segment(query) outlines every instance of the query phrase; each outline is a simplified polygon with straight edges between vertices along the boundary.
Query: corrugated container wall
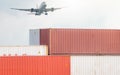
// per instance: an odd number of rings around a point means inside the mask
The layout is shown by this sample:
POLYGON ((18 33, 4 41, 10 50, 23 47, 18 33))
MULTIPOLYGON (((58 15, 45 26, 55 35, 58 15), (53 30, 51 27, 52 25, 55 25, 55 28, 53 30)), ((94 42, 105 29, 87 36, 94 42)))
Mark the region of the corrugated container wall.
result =
POLYGON ((120 61, 120 56, 71 56, 71 75, 120 75, 120 63, 119 65, 120 61))
POLYGON ((62 54, 69 54, 67 55, 72 54, 120 54, 120 30, 101 29, 41 29, 40 32, 41 30, 40 39, 41 37, 40 41, 41 45, 48 45, 49 50, 49 54, 51 55, 62 54))
POLYGON ((33 29, 29 31, 29 41, 30 45, 40 45, 40 34, 39 29, 33 29))
POLYGON ((70 57, 68 56, 35 56, 29 57, 24 56, 22 57, 0 57, 0 75, 70 75, 70 57))

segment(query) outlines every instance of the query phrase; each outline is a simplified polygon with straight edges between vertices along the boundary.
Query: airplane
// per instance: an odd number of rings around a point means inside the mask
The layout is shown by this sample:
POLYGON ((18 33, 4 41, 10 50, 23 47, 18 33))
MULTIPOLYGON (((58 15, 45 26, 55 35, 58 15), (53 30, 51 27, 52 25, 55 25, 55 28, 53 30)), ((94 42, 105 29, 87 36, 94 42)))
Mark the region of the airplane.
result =
POLYGON ((32 13, 34 12, 36 16, 37 15, 41 15, 43 12, 46 16, 47 15, 49 14, 46 12, 52 11, 52 12, 56 10, 60 9, 62 8, 46 8, 47 6, 46 2, 42 2, 39 8, 34 8, 28 9, 24 9, 12 8, 11 9, 23 11, 28 11, 32 13))

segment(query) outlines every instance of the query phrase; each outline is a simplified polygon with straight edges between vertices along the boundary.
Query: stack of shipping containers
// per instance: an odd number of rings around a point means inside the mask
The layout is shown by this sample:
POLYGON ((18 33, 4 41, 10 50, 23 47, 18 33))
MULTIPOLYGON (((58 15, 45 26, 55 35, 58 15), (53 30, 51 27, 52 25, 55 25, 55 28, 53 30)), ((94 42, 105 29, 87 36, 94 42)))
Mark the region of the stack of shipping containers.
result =
MULTIPOLYGON (((45 50, 36 50, 36 51, 32 53, 28 53, 30 52, 26 50, 28 56, 23 56, 11 57, 5 56, 1 58, 0 59, 0 75, 120 75, 120 55, 119 57, 120 51, 120 30, 100 29, 32 29, 34 30, 30 30, 30 45, 43 45, 45 48, 45 50), (40 55, 40 52, 42 56, 38 56, 40 55), (48 52, 47 50, 48 48, 48 52)), ((7 50, 9 54, 10 51, 7 50)), ((12 52, 16 52, 15 50, 12 52)), ((3 51, 2 55, 4 53, 3 51)))
MULTIPOLYGON (((48 45, 48 50, 49 55, 58 56, 58 55, 62 56, 61 55, 65 57, 66 55, 69 56, 70 56, 70 75, 119 75, 120 73, 120 55, 119 57, 120 51, 120 30, 106 29, 41 29, 39 30, 30 30, 30 32, 32 32, 39 33, 39 37, 36 38, 41 45, 48 45)), ((30 37, 30 44, 33 45, 34 40, 30 37)), ((38 36, 38 35, 32 34, 30 33, 30 36, 33 36, 35 39, 35 36, 38 36)))

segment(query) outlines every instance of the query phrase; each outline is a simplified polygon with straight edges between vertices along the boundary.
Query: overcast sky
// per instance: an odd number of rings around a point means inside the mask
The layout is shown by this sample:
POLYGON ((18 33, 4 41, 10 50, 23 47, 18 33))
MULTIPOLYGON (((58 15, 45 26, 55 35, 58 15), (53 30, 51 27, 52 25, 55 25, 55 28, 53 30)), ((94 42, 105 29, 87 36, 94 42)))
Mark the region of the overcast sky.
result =
POLYGON ((43 15, 39 16, 29 15, 28 16, 29 12, 24 12, 12 10, 9 8, 36 8, 36 4, 39 5, 43 0, 0 0, 0 44, 1 46, 18 45, 29 45, 29 30, 31 29, 50 28, 80 28, 105 29, 120 29, 120 0, 45 0, 47 3, 49 8, 50 7, 66 7, 64 8, 56 11, 51 13, 51 11, 48 16, 43 15))

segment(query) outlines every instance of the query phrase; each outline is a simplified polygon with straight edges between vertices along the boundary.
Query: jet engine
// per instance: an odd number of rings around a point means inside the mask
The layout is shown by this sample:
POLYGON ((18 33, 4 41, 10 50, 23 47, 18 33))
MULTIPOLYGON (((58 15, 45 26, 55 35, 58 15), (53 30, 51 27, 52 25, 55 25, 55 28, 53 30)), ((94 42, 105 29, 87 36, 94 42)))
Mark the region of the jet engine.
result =
POLYGON ((51 8, 52 13, 54 10, 54 8, 51 8))
POLYGON ((31 8, 31 12, 34 12, 34 8, 31 8))

